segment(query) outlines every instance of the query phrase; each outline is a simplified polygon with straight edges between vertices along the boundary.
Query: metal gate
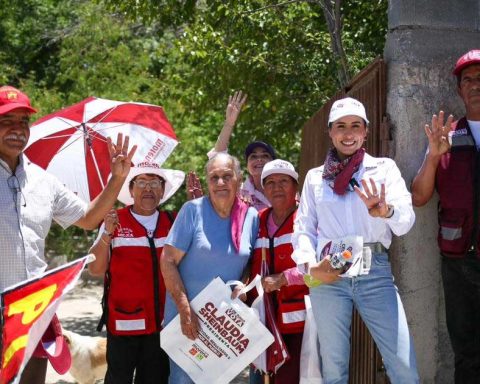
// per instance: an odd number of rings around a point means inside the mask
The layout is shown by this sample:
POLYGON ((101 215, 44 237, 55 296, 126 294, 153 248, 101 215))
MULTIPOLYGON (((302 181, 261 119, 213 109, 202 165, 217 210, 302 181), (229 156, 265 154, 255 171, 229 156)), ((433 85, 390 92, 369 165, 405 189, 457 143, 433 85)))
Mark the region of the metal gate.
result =
MULTIPOLYGON (((323 164, 330 144, 327 128, 328 114, 333 102, 348 95, 361 101, 365 106, 370 123, 366 144, 367 151, 374 156, 391 156, 391 140, 386 117, 386 78, 385 62, 381 59, 377 59, 356 76, 345 89, 338 91, 303 127, 299 170, 302 183, 308 170, 323 164)), ((389 383, 382 363, 381 357, 369 332, 356 310, 354 310, 352 321, 350 368, 349 384, 380 384, 389 383)))

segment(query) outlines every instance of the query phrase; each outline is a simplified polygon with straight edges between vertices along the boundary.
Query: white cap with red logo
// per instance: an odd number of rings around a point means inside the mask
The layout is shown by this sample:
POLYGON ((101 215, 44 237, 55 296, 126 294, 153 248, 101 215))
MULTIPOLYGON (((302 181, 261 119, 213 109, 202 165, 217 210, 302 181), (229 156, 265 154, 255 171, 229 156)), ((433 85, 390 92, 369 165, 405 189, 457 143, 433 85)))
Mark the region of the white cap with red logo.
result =
POLYGON ((351 97, 347 97, 334 102, 330 110, 328 124, 332 123, 341 118, 347 116, 352 115, 360 117, 368 124, 369 122, 366 116, 365 106, 359 101, 351 97))

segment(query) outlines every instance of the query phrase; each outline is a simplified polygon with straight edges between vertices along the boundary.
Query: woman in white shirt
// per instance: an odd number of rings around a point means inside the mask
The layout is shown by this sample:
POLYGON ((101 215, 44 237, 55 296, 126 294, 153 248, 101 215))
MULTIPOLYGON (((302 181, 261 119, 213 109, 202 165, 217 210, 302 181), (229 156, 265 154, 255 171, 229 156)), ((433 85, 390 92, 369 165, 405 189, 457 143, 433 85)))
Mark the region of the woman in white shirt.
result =
POLYGON ((375 158, 367 154, 362 147, 368 131, 368 122, 363 104, 351 97, 334 102, 329 115, 329 133, 333 146, 330 150, 323 166, 310 170, 306 176, 294 228, 293 244, 295 250, 292 256, 298 264, 309 266, 308 273, 315 283, 311 285, 310 291, 312 306, 318 329, 324 384, 349 382, 350 330, 353 306, 356 307, 378 346, 391 383, 419 383, 414 349, 402 304, 393 280, 387 250, 391 244, 392 232, 398 236, 407 233, 413 225, 415 218, 409 193, 398 168, 393 160, 386 158, 375 158), (346 250, 353 254, 349 270, 333 268, 329 258, 346 250))

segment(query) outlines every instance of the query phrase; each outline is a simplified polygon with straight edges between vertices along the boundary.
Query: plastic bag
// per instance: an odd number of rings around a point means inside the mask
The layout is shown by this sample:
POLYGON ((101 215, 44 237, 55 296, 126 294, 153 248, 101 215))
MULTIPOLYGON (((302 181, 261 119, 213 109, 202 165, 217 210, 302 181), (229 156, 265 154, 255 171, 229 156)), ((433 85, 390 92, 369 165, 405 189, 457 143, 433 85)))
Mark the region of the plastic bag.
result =
POLYGON ((318 340, 317 329, 311 305, 310 296, 305 294, 306 316, 300 359, 300 384, 322 384, 323 382, 320 365, 321 364, 319 344, 318 340))
MULTIPOLYGON (((192 341, 182 334, 179 318, 178 314, 161 332, 160 337, 161 345, 170 358, 186 372, 195 383, 222 384, 232 380, 262 352, 274 341, 273 336, 260 321, 257 313, 238 299, 231 300, 231 288, 218 277, 217 277, 200 292, 191 302, 191 306, 198 318, 200 327, 198 338, 192 341)), ((244 292, 256 285, 252 284, 242 290, 244 292)))

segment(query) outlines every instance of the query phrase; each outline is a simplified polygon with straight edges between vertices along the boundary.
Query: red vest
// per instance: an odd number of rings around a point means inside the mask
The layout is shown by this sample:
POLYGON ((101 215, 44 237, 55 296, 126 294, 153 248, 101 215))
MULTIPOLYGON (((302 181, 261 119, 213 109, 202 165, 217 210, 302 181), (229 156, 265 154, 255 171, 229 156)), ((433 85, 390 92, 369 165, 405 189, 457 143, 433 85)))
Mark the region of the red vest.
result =
POLYGON ((439 196, 439 224, 438 243, 441 251, 444 256, 455 258, 462 258, 468 254, 478 257, 479 239, 478 232, 478 212, 479 202, 474 200, 480 199, 480 153, 478 153, 467 120, 462 117, 454 126, 451 150, 442 156, 436 172, 436 186, 439 196))
POLYGON ((130 210, 131 206, 117 210, 120 225, 115 231, 113 235, 109 268, 106 274, 107 326, 108 331, 115 335, 134 335, 149 334, 160 331, 164 313, 165 295, 165 286, 160 270, 160 257, 166 237, 172 225, 172 220, 167 213, 160 211, 154 235, 150 239, 147 235, 147 230, 135 219, 130 210))
MULTIPOLYGON (((296 213, 296 209, 279 227, 272 238, 268 238, 268 233, 267 224, 272 208, 266 208, 259 213, 260 221, 259 233, 255 244, 255 248, 252 263, 252 270, 251 275, 253 278, 256 274, 260 274, 262 261, 262 249, 265 249, 266 263, 269 269, 269 274, 281 273, 285 270, 297 266, 291 257, 293 250, 291 239, 293 231, 293 224, 296 213)), ((275 293, 277 318, 277 324, 281 333, 288 334, 303 332, 305 316, 305 309, 304 296, 309 294, 308 288, 304 285, 294 285, 290 286, 285 286, 275 293)))

